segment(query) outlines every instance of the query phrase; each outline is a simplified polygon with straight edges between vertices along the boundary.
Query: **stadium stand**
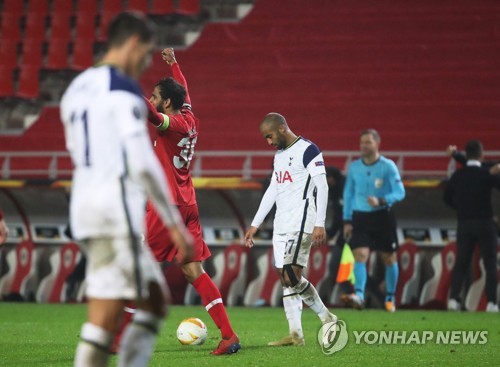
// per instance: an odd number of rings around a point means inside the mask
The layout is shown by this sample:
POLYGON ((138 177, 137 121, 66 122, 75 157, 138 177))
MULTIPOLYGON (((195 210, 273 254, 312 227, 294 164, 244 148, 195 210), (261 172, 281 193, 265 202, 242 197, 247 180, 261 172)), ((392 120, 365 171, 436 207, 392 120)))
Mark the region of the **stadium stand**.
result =
POLYGON ((398 252, 399 277, 396 291, 396 295, 395 299, 397 307, 402 307, 414 306, 418 304, 418 300, 421 274, 420 269, 420 261, 421 261, 418 247, 414 243, 408 242, 401 245, 398 252))
POLYGON ((263 254, 259 256, 256 263, 258 276, 249 283, 246 289, 244 300, 244 306, 260 306, 264 305, 271 306, 277 306, 281 304, 282 288, 278 275, 274 267, 273 254, 273 249, 271 248, 263 254))
MULTIPOLYGON (((50 11, 49 0, 29 0, 28 3, 28 13, 31 14, 36 14, 41 17, 48 16, 50 11)), ((21 1, 18 3, 22 3, 21 1)))
MULTIPOLYGON (((473 257, 473 266, 471 283, 466 292, 465 300, 464 304, 467 311, 486 311, 487 299, 485 290, 486 274, 483 262, 480 255, 479 247, 476 246, 473 257)), ((497 264, 500 264, 498 260, 500 260, 500 247, 497 248, 497 264)), ((497 266, 497 280, 500 280, 500 267, 497 266)), ((497 297, 500 293, 497 289, 497 297)))
POLYGON ((61 246, 50 255, 50 261, 51 272, 41 280, 37 290, 36 297, 37 302, 44 303, 60 303, 65 301, 65 282, 74 269, 82 255, 79 246, 73 243, 68 243, 61 246))
POLYGON ((12 68, 8 66, 1 66, 0 69, 0 98, 5 97, 12 96, 14 93, 14 87, 12 73, 12 68))
MULTIPOLYGON (((384 150, 442 150, 444 136, 453 143, 462 144, 472 135, 482 140, 487 148, 494 146, 499 136, 497 125, 499 86, 496 65, 499 57, 494 26, 499 3, 494 2, 444 1, 438 6, 430 0, 422 0, 417 4, 388 1, 379 6, 373 2, 353 3, 317 0, 317 6, 305 6, 298 0, 288 1, 286 7, 270 0, 260 0, 242 22, 208 24, 193 47, 177 54, 189 79, 194 105, 202 123, 203 139, 199 140, 197 150, 267 150, 256 128, 250 129, 242 140, 234 126, 254 127, 265 113, 276 110, 285 114, 297 132, 316 142, 324 150, 351 150, 357 146, 357 133, 369 125, 382 133, 384 150), (300 122, 304 118, 304 106, 308 106, 306 130, 300 122)), ((89 39, 82 54, 91 49, 90 39, 104 40, 103 32, 113 15, 126 6, 144 8, 143 2, 104 0, 99 8, 97 1, 77 2, 76 6, 86 21, 77 16, 75 21, 76 35, 67 62, 60 59, 53 66, 70 64, 75 70, 81 70, 94 57, 80 65, 74 55, 79 52, 76 42, 82 37, 89 39), (92 28, 92 18, 97 11, 100 27, 92 28)), ((49 12, 50 22, 26 13, 26 38, 44 39, 46 30, 58 23, 53 11, 64 2, 55 2, 49 12)), ((165 12, 190 13, 200 12, 203 2, 187 0, 174 3, 150 1, 148 9, 151 15, 165 12)), ((147 91, 166 71, 157 55, 152 68, 141 81, 147 91)), ((423 169, 443 165, 442 161, 419 159, 405 164, 406 169, 423 169)), ((24 14, 20 8, 7 1, 4 10, 24 14)), ((41 64, 43 54, 36 53, 30 63, 41 64)), ((66 16, 72 8, 66 5, 58 15, 66 16)), ((68 35, 67 26, 62 26, 64 36, 68 35)), ((263 169, 267 163, 263 161, 259 165, 263 169)))
POLYGON ((21 297, 21 300, 27 300, 31 297, 30 295, 34 290, 29 285, 30 279, 36 276, 38 253, 34 245, 31 241, 27 240, 20 243, 13 249, 9 251, 6 257, 8 268, 8 272, 4 274, 0 279, 0 293, 3 299, 8 299, 15 300, 11 297, 21 297))
MULTIPOLYGON (((60 156, 65 150, 57 103, 68 81, 98 60, 103 47, 104 31, 111 18, 121 9, 136 9, 146 12, 160 25, 159 39, 162 46, 178 45, 176 54, 188 79, 194 108, 201 121, 201 133, 196 150, 209 154, 214 151, 227 151, 223 157, 203 156, 203 172, 225 168, 228 175, 238 174, 250 160, 245 156, 228 157, 228 152, 249 151, 256 153, 252 163, 266 175, 269 171, 272 152, 258 132, 258 122, 269 111, 281 111, 290 122, 294 131, 314 141, 325 151, 357 151, 359 130, 368 127, 375 127, 382 133, 383 150, 402 151, 441 151, 448 142, 461 146, 472 137, 481 139, 487 149, 498 149, 500 104, 499 37, 500 3, 492 0, 477 2, 458 0, 403 2, 394 0, 353 2, 320 0, 279 2, 271 0, 258 0, 249 15, 240 20, 253 5, 253 0, 152 0, 146 1, 122 0, 0 0, 2 4, 0 46, 0 152, 13 152, 21 155, 0 156, 1 178, 69 178, 70 160, 60 156), (40 152, 34 157, 23 157, 23 152, 40 152), (229 7, 241 3, 247 7, 229 7), (187 40, 197 40, 191 47, 187 40), (208 15, 212 23, 205 24, 208 15)), ((454 253, 447 247, 432 260, 436 272, 430 280, 422 276, 423 290, 420 300, 422 307, 443 307, 449 281, 448 261, 454 253)), ((258 267, 267 270, 262 291, 248 298, 247 305, 263 299, 266 304, 279 305, 281 288, 272 271, 272 258, 259 256, 258 267)), ((421 157, 404 163, 405 170, 443 169, 450 161, 444 157, 421 157)), ((155 55, 152 66, 141 81, 146 94, 166 70, 159 56, 155 55)), ((409 283, 403 282, 398 290, 403 306, 408 300, 409 283)), ((326 163, 343 167, 346 159, 328 156, 326 163)), ((375 256, 370 256, 370 275, 375 276, 375 256)), ((399 263, 404 280, 406 260, 399 263)), ((339 297, 336 292, 330 298, 334 304, 339 297)), ((242 294, 237 294, 235 304, 241 302, 242 294)), ((415 257, 415 270, 420 268, 415 257)))
POLYGON ((318 246, 320 247, 313 246, 311 249, 308 264, 304 272, 304 276, 317 290, 322 299, 329 299, 332 286, 330 270, 330 266, 331 250, 329 246, 318 246))
POLYGON ((216 272, 212 279, 219 289, 224 303, 230 306, 241 304, 243 300, 245 292, 248 276, 248 249, 238 244, 233 244, 226 247, 223 252, 214 256, 213 261, 216 272))
POLYGON ((164 0, 166 1, 158 0, 153 0, 151 1, 150 10, 150 14, 157 15, 162 15, 171 14, 175 12, 174 3, 173 5, 173 0, 164 0))
POLYGON ((14 15, 21 17, 24 11, 24 5, 23 1, 15 0, 4 0, 3 5, 3 12, 14 15))
POLYGON ((434 256, 431 261, 434 273, 433 277, 424 284, 420 296, 420 305, 424 307, 445 309, 447 304, 449 290, 451 282, 451 278, 452 270, 455 264, 457 251, 456 247, 456 243, 450 243, 439 253, 434 256))

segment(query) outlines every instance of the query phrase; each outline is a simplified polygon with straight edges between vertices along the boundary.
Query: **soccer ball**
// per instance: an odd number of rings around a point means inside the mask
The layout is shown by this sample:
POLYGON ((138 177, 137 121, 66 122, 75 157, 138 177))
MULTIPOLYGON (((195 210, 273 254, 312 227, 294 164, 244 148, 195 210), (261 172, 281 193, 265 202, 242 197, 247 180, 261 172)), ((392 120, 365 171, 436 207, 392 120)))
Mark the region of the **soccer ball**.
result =
POLYGON ((197 318, 189 318, 182 321, 178 327, 177 332, 177 338, 181 344, 186 345, 202 345, 205 341, 207 337, 208 333, 207 328, 203 321, 197 318))

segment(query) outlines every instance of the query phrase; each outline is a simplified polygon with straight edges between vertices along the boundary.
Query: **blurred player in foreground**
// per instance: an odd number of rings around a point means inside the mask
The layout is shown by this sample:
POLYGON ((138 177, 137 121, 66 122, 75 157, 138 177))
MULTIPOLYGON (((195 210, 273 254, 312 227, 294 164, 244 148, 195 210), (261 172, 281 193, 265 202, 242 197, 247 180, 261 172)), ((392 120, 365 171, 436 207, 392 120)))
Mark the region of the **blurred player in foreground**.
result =
POLYGON ((323 324, 337 321, 337 317, 326 308, 313 285, 302 276, 302 269, 307 265, 311 246, 317 246, 326 244, 325 224, 328 196, 328 188, 323 157, 316 145, 292 132, 283 116, 277 113, 269 113, 260 124, 260 132, 269 144, 279 150, 275 155, 273 176, 250 227, 245 236, 245 247, 253 247, 253 237, 271 209, 276 203, 276 213, 274 221, 273 244, 275 267, 279 273, 283 289, 283 302, 286 316, 289 323, 289 335, 280 340, 268 343, 269 346, 305 345, 301 321, 303 301, 317 314, 323 324))
MULTIPOLYGON (((194 187, 189 169, 198 137, 199 121, 192 111, 191 103, 186 80, 176 60, 173 49, 167 48, 162 51, 162 58, 171 68, 174 78, 165 78, 158 81, 149 100, 146 100, 149 112, 148 119, 154 128, 153 136, 154 140, 154 150, 168 179, 173 196, 173 202, 179 209, 183 222, 190 232, 194 239, 194 243, 192 256, 184 261, 179 256, 178 250, 170 239, 169 232, 155 209, 149 204, 147 208, 146 220, 147 230, 146 240, 158 262, 169 262, 176 261, 180 264, 183 274, 200 295, 204 306, 221 332, 222 339, 212 354, 219 355, 236 353, 241 347, 238 337, 233 330, 225 309, 220 292, 210 277, 204 270, 201 262, 211 256, 209 249, 203 239, 194 187)), ((115 345, 118 341, 119 334, 115 340, 115 345)))
POLYGON ((0 209, 0 245, 2 245, 6 240, 8 236, 8 228, 4 220, 3 215, 3 213, 0 209))
POLYGON ((164 222, 168 225, 173 242, 189 257, 191 238, 183 225, 177 209, 169 203, 169 193, 161 167, 153 151, 146 126, 146 107, 136 80, 148 64, 153 47, 153 27, 145 18, 133 13, 121 13, 110 23, 108 34, 108 48, 101 65, 86 70, 71 83, 61 100, 61 116, 65 130, 66 144, 74 164, 73 181, 70 206, 70 222, 74 237, 81 243, 88 256, 87 277, 88 319, 82 328, 75 358, 75 366, 107 366, 111 342, 126 300, 135 300, 137 309, 133 322, 126 330, 119 352, 118 365, 132 367, 147 366, 166 311, 165 302, 165 281, 158 265, 147 247, 141 244, 140 237, 144 230, 146 195, 152 200, 164 222))
POLYGON ((398 244, 396 232, 396 220, 392 207, 395 203, 404 199, 405 195, 404 187, 397 168, 394 162, 380 155, 379 148, 381 140, 378 131, 370 129, 361 132, 360 139, 361 158, 352 162, 349 167, 344 190, 344 236, 354 253, 355 294, 344 295, 344 301, 355 308, 361 309, 364 304, 364 294, 367 277, 366 263, 368 259, 370 249, 379 251, 386 268, 385 274, 386 288, 385 309, 390 312, 395 312, 395 294, 398 277, 398 272, 397 256, 398 244))

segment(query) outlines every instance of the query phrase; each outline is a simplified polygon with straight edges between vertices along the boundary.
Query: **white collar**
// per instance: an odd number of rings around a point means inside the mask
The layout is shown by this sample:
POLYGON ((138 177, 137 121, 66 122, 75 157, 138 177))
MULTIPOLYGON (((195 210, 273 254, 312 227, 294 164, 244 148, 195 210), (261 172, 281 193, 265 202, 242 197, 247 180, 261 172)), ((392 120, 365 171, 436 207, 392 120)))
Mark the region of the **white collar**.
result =
POLYGON ((477 167, 481 167, 481 162, 478 160, 468 160, 466 164, 468 167, 473 166, 477 167))

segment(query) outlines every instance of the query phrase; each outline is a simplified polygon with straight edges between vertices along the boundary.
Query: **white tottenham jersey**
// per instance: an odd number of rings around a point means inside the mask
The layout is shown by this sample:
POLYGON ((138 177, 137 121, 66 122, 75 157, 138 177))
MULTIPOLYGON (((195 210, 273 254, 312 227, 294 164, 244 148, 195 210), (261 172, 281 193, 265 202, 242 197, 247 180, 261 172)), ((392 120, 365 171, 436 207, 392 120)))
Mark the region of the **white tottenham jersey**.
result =
POLYGON ((139 183, 131 179, 127 171, 127 153, 125 141, 146 133, 146 107, 138 84, 113 67, 104 65, 86 70, 72 82, 63 96, 61 103, 61 116, 65 130, 66 146, 70 153, 74 166, 72 189, 70 201, 70 221, 73 234, 76 239, 111 236, 116 237, 135 235, 143 233, 146 195, 139 183))
POLYGON ((304 138, 298 137, 297 140, 285 149, 277 152, 275 156, 273 176, 271 184, 275 186, 277 192, 276 199, 276 213, 274 221, 274 234, 282 234, 297 231, 302 231, 308 233, 312 233, 315 225, 316 217, 315 186, 312 177, 326 173, 322 154, 317 146, 304 138))

